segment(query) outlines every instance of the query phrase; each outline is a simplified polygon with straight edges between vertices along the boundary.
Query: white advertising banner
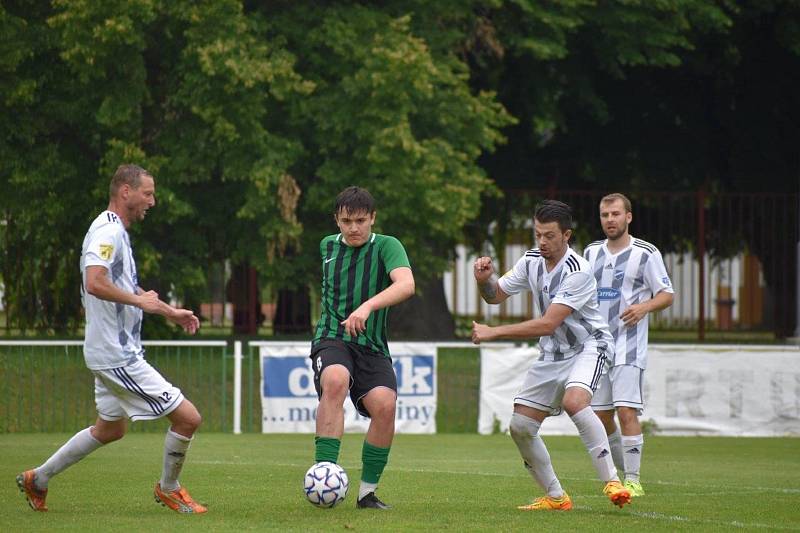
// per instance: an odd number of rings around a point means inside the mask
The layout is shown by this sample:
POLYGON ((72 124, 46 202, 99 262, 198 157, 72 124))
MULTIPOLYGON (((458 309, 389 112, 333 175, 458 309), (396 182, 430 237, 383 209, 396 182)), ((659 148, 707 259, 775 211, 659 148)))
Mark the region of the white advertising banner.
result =
MULTIPOLYGON (((316 413, 318 402, 313 380, 313 373, 310 356, 311 342, 259 343, 261 367, 262 433, 314 433, 316 413)), ((396 413, 396 432, 401 433, 436 433, 437 368, 436 345, 431 343, 389 343, 398 386, 398 395, 396 413)), ((345 432, 366 432, 370 420, 357 412, 349 398, 345 402, 345 432)))
MULTIPOLYGON (((652 344, 648 350, 648 367, 644 374, 645 408, 641 420, 653 422, 657 434, 674 435, 774 436, 785 435, 800 435, 800 349, 795 346, 676 345, 652 344)), ((513 408, 513 399, 539 350, 533 347, 496 348, 489 344, 481 347, 481 373, 478 429, 481 434, 492 433, 495 427, 506 432, 513 408)), ((568 415, 563 414, 546 419, 542 426, 542 434, 578 435, 568 415)))

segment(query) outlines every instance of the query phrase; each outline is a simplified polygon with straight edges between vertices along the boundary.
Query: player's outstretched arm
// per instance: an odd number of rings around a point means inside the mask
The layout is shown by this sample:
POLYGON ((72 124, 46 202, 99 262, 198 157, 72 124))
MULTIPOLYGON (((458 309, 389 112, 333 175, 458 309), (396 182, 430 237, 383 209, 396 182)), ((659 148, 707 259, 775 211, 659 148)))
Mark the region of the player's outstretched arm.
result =
POLYGON ((475 345, 483 342, 502 339, 519 340, 526 340, 551 335, 573 311, 572 307, 562 304, 554 303, 549 306, 543 317, 514 324, 501 325, 494 327, 478 323, 473 321, 472 341, 475 345))
POLYGON ((414 295, 415 291, 415 283, 412 271, 409 267, 399 267, 392 270, 389 275, 392 282, 388 287, 362 304, 345 320, 341 322, 347 334, 354 337, 363 332, 366 327, 366 322, 371 312, 400 303, 414 295))
POLYGON ((142 291, 136 294, 124 291, 120 289, 109 280, 107 267, 96 265, 91 265, 86 268, 86 277, 85 290, 90 294, 100 299, 117 303, 139 307, 144 309, 143 305, 147 305, 153 298, 142 291))
POLYGON ((474 276, 476 280, 481 297, 488 303, 492 304, 496 304, 500 303, 509 297, 500 287, 498 281, 498 277, 494 269, 491 257, 478 257, 474 263, 473 268, 474 276))
POLYGON ((187 333, 194 334, 199 327, 199 319, 189 310, 175 308, 160 300, 158 294, 154 291, 145 291, 138 287, 136 294, 121 290, 108 279, 108 271, 105 267, 97 265, 87 266, 86 273, 86 291, 94 296, 103 300, 139 307, 147 313, 163 315, 171 321, 181 326, 187 333))

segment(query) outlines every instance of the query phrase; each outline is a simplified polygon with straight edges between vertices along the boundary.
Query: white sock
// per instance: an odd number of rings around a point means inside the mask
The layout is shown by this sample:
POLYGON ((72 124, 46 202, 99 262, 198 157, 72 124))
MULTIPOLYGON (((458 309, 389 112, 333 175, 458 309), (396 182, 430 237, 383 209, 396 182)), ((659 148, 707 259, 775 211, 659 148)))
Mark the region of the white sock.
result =
POLYGON ((611 457, 610 448, 604 426, 591 408, 588 406, 570 417, 574 422, 579 432, 580 437, 589 453, 593 464, 601 480, 605 482, 614 481, 618 481, 619 479, 611 457))
POLYGON ((178 480, 184 461, 186 453, 191 443, 192 439, 178 434, 168 429, 165 437, 163 469, 160 481, 161 490, 165 492, 170 492, 176 490, 180 487, 178 480))
POLYGON ((365 496, 371 492, 376 492, 378 485, 377 483, 369 483, 365 481, 361 480, 359 490, 358 500, 361 500, 365 496))
POLYGON ((622 436, 621 440, 624 451, 624 458, 625 466, 624 470, 626 480, 639 481, 640 477, 640 472, 641 458, 643 450, 643 434, 632 436, 622 436))
POLYGON ((91 426, 77 433, 58 450, 42 465, 35 469, 36 476, 35 481, 36 486, 40 489, 46 489, 50 478, 58 474, 70 466, 76 463, 103 445, 91 435, 91 426))
POLYGON ((608 435, 609 446, 610 446, 613 462, 618 472, 625 472, 625 467, 621 433, 619 428, 617 427, 614 433, 608 435))
POLYGON ((513 413, 509 427, 512 438, 517 446, 524 461, 525 467, 534 479, 550 497, 558 498, 565 494, 554 471, 548 451, 542 439, 538 434, 541 424, 535 420, 518 413, 513 413))

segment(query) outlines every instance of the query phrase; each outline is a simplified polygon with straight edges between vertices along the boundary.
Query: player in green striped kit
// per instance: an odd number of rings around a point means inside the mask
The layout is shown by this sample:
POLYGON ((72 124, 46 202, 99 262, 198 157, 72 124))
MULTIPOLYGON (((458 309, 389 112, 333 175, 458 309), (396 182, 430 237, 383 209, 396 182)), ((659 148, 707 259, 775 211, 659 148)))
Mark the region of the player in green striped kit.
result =
POLYGON ((313 365, 315 386, 320 399, 316 417, 315 462, 328 461, 337 463, 344 426, 344 402, 348 394, 359 413, 371 419, 362 450, 362 473, 357 502, 359 508, 389 509, 375 494, 380 477, 387 463, 394 432, 397 384, 389 352, 386 333, 388 308, 411 297, 415 290, 415 283, 406 252, 399 240, 394 237, 372 233, 376 215, 374 199, 367 190, 350 186, 338 195, 335 203, 334 218, 341 233, 324 237, 320 244, 322 268, 321 317, 316 327, 311 354, 313 365))

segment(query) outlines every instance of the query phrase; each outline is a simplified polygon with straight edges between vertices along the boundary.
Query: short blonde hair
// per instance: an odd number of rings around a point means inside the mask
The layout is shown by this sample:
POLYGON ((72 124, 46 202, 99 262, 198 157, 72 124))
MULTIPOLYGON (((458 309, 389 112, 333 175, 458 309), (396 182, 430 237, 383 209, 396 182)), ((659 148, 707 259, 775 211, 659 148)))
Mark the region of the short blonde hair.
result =
POLYGON ((620 193, 612 193, 603 197, 600 201, 600 205, 613 202, 617 200, 622 201, 625 211, 629 213, 632 212, 632 206, 630 201, 624 194, 620 193))
POLYGON ((126 184, 134 189, 138 189, 141 184, 142 176, 152 176, 148 171, 138 165, 130 164, 121 164, 116 170, 111 180, 109 188, 109 193, 111 198, 115 197, 121 186, 126 184))

